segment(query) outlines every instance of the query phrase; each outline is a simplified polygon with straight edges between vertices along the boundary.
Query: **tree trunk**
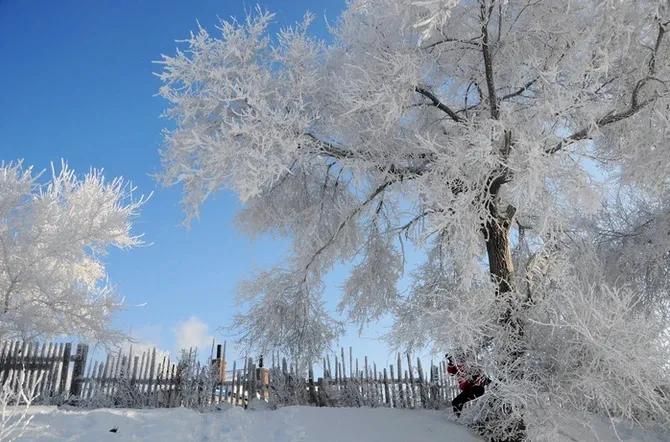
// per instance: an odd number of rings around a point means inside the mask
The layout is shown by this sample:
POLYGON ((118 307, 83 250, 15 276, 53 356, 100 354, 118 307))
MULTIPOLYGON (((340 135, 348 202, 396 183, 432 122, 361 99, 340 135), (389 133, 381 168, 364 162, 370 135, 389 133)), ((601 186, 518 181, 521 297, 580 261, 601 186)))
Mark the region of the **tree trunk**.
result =
POLYGON ((504 294, 512 291, 512 277, 514 270, 509 239, 509 234, 511 219, 497 217, 497 221, 489 221, 485 227, 486 243, 490 272, 497 285, 497 297, 504 297, 504 294))
MULTIPOLYGON (((496 285, 496 300, 501 306, 502 313, 499 319, 500 323, 507 328, 509 335, 506 345, 497 344, 505 356, 504 364, 512 369, 506 372, 514 378, 523 376, 523 372, 514 368, 518 359, 523 355, 523 347, 520 342, 524 334, 523 323, 515 317, 515 311, 518 307, 518 303, 514 298, 513 276, 514 271, 509 234, 515 211, 514 207, 508 206, 504 213, 499 212, 496 203, 491 203, 490 210, 491 218, 484 227, 489 268, 491 276, 496 285)), ((495 409, 494 418, 509 422, 506 429, 508 436, 502 439, 497 439, 496 442, 518 442, 526 439, 524 419, 510 419, 509 415, 512 411, 512 406, 501 397, 496 398, 494 392, 493 403, 495 409)))

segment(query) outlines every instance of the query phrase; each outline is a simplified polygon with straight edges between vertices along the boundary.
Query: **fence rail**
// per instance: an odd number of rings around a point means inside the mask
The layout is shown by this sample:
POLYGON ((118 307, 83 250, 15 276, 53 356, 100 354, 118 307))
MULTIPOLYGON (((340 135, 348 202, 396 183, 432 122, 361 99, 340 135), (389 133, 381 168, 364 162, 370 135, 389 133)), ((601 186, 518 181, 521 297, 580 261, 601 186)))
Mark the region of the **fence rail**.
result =
POLYGON ((55 343, 30 343, 14 341, 0 343, 0 381, 10 390, 33 389, 39 403, 75 403, 93 406, 124 407, 208 407, 225 403, 247 407, 251 398, 262 399, 275 405, 358 406, 403 408, 442 408, 448 406, 458 391, 454 379, 447 374, 445 364, 431 364, 427 372, 423 371, 421 359, 398 354, 396 363, 380 369, 365 356, 360 364, 349 347, 348 362, 343 348, 339 355, 327 356, 322 361, 322 377, 315 378, 313 366, 302 372, 278 355, 272 354, 270 367, 262 367, 262 362, 247 358, 238 366, 235 360, 229 368, 226 359, 225 344, 213 346, 208 363, 198 361, 196 349, 191 349, 175 361, 166 355, 160 356, 155 349, 139 352, 130 350, 109 353, 102 361, 90 357, 87 344, 55 343))

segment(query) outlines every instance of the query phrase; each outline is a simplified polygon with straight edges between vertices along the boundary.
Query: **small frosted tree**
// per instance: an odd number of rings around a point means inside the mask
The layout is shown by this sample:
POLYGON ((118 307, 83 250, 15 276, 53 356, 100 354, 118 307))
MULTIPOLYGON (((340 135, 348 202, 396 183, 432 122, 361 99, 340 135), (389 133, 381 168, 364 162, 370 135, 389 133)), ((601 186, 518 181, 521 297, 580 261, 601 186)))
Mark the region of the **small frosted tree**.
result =
POLYGON ((167 134, 162 156, 165 183, 183 185, 185 211, 192 218, 208 195, 224 187, 234 190, 245 204, 239 224, 247 233, 272 232, 293 239, 291 255, 277 268, 244 287, 249 310, 235 321, 248 343, 279 347, 297 357, 313 361, 342 328, 322 307, 322 278, 336 262, 356 260, 339 308, 360 323, 390 311, 398 318, 391 336, 397 343, 463 349, 492 376, 493 383, 479 411, 492 438, 502 440, 547 436, 545 419, 529 410, 612 413, 642 422, 648 416, 667 418, 667 399, 657 387, 668 382, 666 320, 668 290, 665 274, 670 241, 663 227, 669 213, 658 202, 668 190, 670 45, 666 36, 670 22, 668 0, 621 1, 617 0, 354 0, 331 28, 330 43, 309 36, 311 17, 271 38, 267 30, 273 15, 260 10, 242 22, 222 22, 218 39, 201 28, 189 38, 187 50, 163 59, 161 95, 172 104, 167 112, 178 127, 167 134), (413 289, 399 294, 395 284, 403 272, 403 245, 406 240, 425 251, 426 261, 415 271, 413 289), (653 260, 638 257, 636 225, 655 238, 653 260), (616 221, 617 214, 639 212, 638 200, 652 201, 654 217, 616 221), (614 276, 649 270, 649 280, 614 276), (606 234, 612 221, 623 230, 618 240, 606 234), (632 194, 617 208, 615 192, 632 194), (619 375, 625 382, 604 382, 619 375))
POLYGON ((65 163, 59 172, 52 169, 52 175, 47 182, 20 163, 0 163, 0 339, 20 339, 29 340, 68 334, 110 343, 121 336, 109 327, 112 314, 120 308, 121 304, 107 278, 104 265, 100 258, 109 247, 131 248, 141 244, 140 238, 131 234, 131 222, 143 202, 142 198, 132 200, 132 187, 119 178, 109 181, 105 180, 101 171, 93 170, 80 179, 65 163))

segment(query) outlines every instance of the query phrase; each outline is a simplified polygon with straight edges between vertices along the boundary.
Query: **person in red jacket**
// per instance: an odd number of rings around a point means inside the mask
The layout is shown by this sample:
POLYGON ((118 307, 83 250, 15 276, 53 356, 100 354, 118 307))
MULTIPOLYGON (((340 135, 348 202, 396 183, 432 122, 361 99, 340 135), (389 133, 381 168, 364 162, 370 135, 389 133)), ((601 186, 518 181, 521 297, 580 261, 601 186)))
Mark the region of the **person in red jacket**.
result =
POLYGON ((454 363, 452 356, 446 355, 448 361, 447 370, 448 373, 456 376, 461 393, 454 398, 452 402, 453 409, 456 416, 460 416, 464 404, 483 395, 485 391, 485 386, 489 381, 487 377, 479 370, 470 368, 463 362, 454 363))

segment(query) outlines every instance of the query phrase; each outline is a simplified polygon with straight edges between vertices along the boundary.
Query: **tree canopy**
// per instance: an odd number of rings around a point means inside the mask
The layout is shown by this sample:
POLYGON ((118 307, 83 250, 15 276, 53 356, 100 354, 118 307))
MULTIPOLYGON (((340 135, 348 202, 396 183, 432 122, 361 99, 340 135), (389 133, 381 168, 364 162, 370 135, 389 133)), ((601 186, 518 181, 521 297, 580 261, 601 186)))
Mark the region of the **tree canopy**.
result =
POLYGON ((297 357, 313 361, 341 331, 341 323, 323 308, 323 276, 338 262, 356 262, 344 287, 340 307, 353 321, 366 322, 388 312, 398 319, 390 337, 396 344, 462 349, 495 379, 488 403, 504 408, 506 419, 493 419, 490 430, 499 439, 509 434, 512 422, 524 415, 529 434, 544 427, 526 411, 550 407, 555 415, 591 409, 637 420, 668 414, 667 399, 658 388, 668 381, 668 255, 670 248, 668 197, 670 122, 670 46, 666 34, 670 25, 670 6, 666 0, 623 1, 615 0, 354 0, 330 28, 331 39, 324 42, 310 35, 311 16, 271 37, 267 30, 274 16, 261 8, 241 22, 222 20, 218 37, 200 28, 174 56, 163 56, 160 93, 170 104, 167 114, 178 126, 167 134, 162 154, 164 183, 184 186, 184 207, 190 219, 209 195, 223 188, 234 190, 245 204, 239 224, 247 233, 272 232, 292 238, 292 251, 280 267, 259 275, 240 290, 249 308, 236 318, 244 340, 255 345, 278 347, 297 357), (425 251, 425 261, 412 276, 414 283, 408 293, 399 293, 396 283, 404 271, 403 247, 406 240, 425 251))
POLYGON ((121 302, 107 278, 104 265, 100 258, 110 247, 131 248, 141 244, 140 238, 131 233, 132 220, 145 200, 132 198, 132 187, 119 178, 107 182, 100 171, 92 170, 80 179, 65 163, 58 172, 53 167, 50 179, 46 182, 29 167, 25 168, 19 163, 0 163, 0 292, 1 296, 0 339, 20 338, 26 341, 63 335, 74 335, 108 343, 116 340, 122 336, 112 329, 110 323, 112 314, 120 308, 121 302))

